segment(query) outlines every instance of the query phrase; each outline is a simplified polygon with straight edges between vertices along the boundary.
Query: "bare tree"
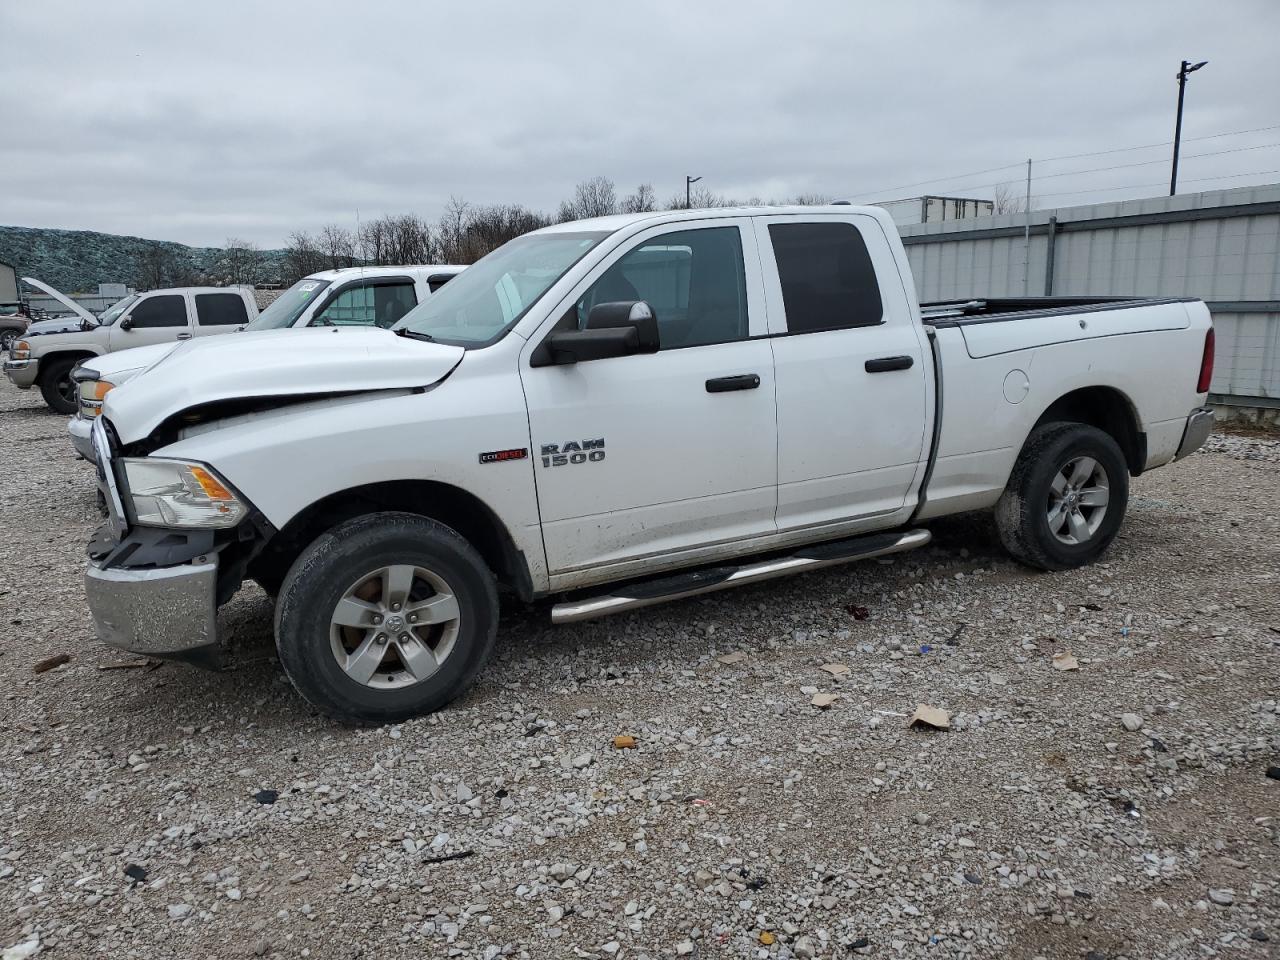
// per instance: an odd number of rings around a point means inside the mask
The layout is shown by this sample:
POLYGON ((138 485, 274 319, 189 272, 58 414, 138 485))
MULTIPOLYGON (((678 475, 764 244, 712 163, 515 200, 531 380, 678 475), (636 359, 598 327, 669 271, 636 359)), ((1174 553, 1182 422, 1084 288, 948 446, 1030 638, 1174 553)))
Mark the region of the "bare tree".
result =
POLYGON ((225 243, 225 248, 222 263, 228 284, 253 284, 259 280, 262 268, 262 254, 254 243, 237 238, 228 238, 225 243))
POLYGON ((305 232, 297 231, 289 236, 285 250, 284 262, 282 266, 282 281, 287 285, 291 285, 309 274, 326 269, 326 259, 313 238, 305 232))
POLYGON ((656 197, 655 192, 651 184, 645 183, 639 185, 634 193, 627 196, 621 201, 621 213, 635 213, 650 212, 656 209, 656 197))
POLYGON ((136 255, 134 282, 137 288, 144 291, 165 287, 173 273, 174 259, 170 250, 158 244, 147 244, 136 255))
POLYGON ((996 185, 993 191, 993 198, 994 206, 993 211, 995 215, 1025 212, 1027 208, 1025 194, 1019 191, 1018 185, 1011 183, 1002 183, 996 185))
POLYGON ((618 212, 618 204, 613 182, 606 177, 598 176, 578 184, 575 188, 574 199, 561 202, 558 214, 560 222, 610 215, 618 212))
POLYGON ((353 266, 355 261, 355 239, 350 231, 338 225, 330 224, 323 227, 318 239, 318 248, 328 260, 330 270, 353 266))

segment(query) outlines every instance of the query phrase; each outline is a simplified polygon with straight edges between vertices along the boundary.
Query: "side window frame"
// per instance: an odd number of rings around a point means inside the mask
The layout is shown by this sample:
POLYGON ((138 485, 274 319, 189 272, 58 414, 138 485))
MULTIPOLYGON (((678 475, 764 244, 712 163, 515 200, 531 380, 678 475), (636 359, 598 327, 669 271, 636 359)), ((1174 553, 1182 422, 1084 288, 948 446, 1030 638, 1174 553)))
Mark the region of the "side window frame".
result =
MULTIPOLYGON (((362 279, 356 277, 340 285, 336 285, 326 292, 321 301, 311 310, 304 326, 318 326, 319 317, 344 293, 355 288, 373 288, 381 286, 406 286, 410 291, 416 306, 422 302, 418 294, 417 284, 412 276, 404 275, 396 275, 362 279)), ((377 325, 376 318, 371 323, 351 324, 343 324, 349 326, 373 327, 377 325)))
POLYGON ((126 315, 131 321, 132 329, 140 330, 191 329, 192 323, 192 317, 191 306, 186 296, 181 293, 171 293, 143 297, 131 305, 126 315), (169 324, 159 325, 155 324, 139 325, 135 315, 138 307, 150 302, 155 302, 163 299, 172 299, 181 302, 184 319, 181 324, 169 324))
POLYGON ((884 230, 874 217, 862 213, 836 214, 767 214, 754 219, 766 293, 769 336, 804 336, 848 333, 860 330, 873 330, 899 321, 900 314, 909 322, 905 282, 900 290, 897 281, 903 279, 884 230), (880 323, 842 326, 811 330, 792 331, 788 328, 780 275, 769 231, 769 226, 783 224, 816 224, 833 222, 848 224, 858 230, 866 247, 880 295, 882 309, 880 323))
POLYGON ((576 305, 606 272, 633 250, 666 235, 701 229, 732 227, 738 228, 743 260, 744 284, 746 289, 748 329, 746 335, 738 340, 673 347, 662 347, 657 354, 640 354, 628 359, 657 356, 674 349, 679 350, 705 348, 745 342, 768 335, 765 307, 765 295, 761 275, 757 236, 750 217, 714 217, 703 220, 674 221, 639 231, 623 239, 562 298, 529 341, 524 351, 526 366, 531 353, 553 332, 577 328, 576 305))
POLYGON ((240 326, 248 323, 250 319, 244 297, 240 293, 226 292, 216 292, 196 293, 192 294, 192 309, 191 313, 197 326, 201 328, 213 329, 240 326), (201 317, 200 304, 200 297, 230 297, 238 303, 242 314, 242 319, 227 323, 204 323, 201 317))

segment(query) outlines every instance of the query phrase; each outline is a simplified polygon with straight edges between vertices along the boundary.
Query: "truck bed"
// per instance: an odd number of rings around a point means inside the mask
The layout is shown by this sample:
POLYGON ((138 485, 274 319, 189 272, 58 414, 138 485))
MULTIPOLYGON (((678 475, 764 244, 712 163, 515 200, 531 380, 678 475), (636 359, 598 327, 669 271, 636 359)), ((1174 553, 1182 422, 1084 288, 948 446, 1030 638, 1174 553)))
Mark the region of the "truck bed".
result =
POLYGON ((1195 302, 1196 298, 1188 297, 1166 298, 1100 297, 1049 297, 993 298, 930 302, 921 304, 922 321, 935 327, 953 327, 981 323, 1000 322, 1048 316, 1055 316, 1125 309, 1176 303, 1195 302))

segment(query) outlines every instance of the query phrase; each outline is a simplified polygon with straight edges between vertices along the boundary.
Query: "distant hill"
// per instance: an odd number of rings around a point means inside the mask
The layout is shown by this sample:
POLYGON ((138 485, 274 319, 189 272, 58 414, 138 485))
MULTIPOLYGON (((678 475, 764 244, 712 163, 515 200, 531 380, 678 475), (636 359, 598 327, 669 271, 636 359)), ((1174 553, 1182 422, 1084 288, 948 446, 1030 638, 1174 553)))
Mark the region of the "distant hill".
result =
POLYGON ((244 254, 237 258, 221 248, 193 247, 178 243, 89 231, 77 231, 0 225, 0 260, 14 265, 19 276, 33 276, 65 292, 96 292, 98 283, 123 283, 144 289, 167 285, 240 282, 266 284, 280 282, 285 254, 283 250, 254 251, 252 265, 245 276, 244 254))

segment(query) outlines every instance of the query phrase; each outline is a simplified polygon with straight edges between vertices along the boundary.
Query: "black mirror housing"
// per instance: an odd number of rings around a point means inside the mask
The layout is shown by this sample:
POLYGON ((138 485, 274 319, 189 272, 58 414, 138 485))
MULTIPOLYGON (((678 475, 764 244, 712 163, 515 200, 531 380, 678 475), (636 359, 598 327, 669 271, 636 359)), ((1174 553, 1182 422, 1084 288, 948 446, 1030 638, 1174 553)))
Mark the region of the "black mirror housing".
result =
POLYGON ((120 329, 124 331, 130 331, 133 327, 133 323, 130 317, 125 317, 120 320, 119 325, 120 329))
POLYGON ((658 351, 660 347, 659 331, 656 316, 650 305, 645 301, 622 301, 596 304, 590 311, 586 323, 586 330, 593 330, 623 327, 633 327, 638 333, 638 353, 653 353, 658 351))
MULTIPOLYGON (((533 367, 560 365, 646 353, 656 353, 660 348, 660 339, 656 316, 646 301, 625 301, 597 304, 589 313, 585 329, 560 330, 547 336, 531 356, 530 363, 533 367)), ((564 320, 572 319, 572 311, 564 320)))

